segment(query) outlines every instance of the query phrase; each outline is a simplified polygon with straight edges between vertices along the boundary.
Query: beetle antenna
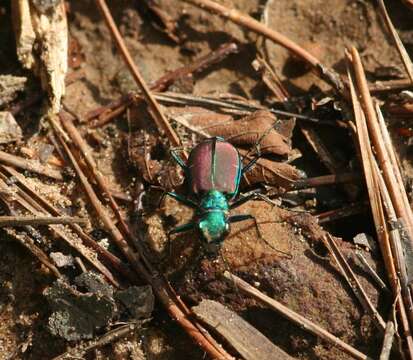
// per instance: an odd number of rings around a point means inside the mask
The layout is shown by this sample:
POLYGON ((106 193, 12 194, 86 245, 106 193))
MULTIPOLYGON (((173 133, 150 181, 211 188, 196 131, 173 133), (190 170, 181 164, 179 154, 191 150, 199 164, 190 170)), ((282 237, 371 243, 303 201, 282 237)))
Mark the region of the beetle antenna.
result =
MULTIPOLYGON (((256 141, 255 143, 256 155, 258 157, 260 157, 261 153, 260 149, 261 143, 265 137, 269 134, 272 129, 276 129, 274 128, 282 121, 278 119, 277 119, 274 124, 267 128, 256 141)), ((245 157, 246 157, 251 154, 251 149, 246 155, 245 157)))
POLYGON ((261 240, 274 251, 284 255, 285 256, 289 259, 292 259, 293 257, 290 252, 286 252, 276 248, 264 237, 259 229, 259 227, 257 221, 255 221, 257 232, 261 240))

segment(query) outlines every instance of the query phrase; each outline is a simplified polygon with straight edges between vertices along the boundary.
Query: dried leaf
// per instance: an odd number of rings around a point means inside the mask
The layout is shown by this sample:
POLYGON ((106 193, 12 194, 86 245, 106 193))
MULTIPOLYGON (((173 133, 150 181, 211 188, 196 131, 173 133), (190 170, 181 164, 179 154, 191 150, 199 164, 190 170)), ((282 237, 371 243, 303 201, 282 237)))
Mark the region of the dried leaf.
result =
POLYGON ((260 158, 253 168, 246 174, 246 181, 248 185, 259 184, 263 183, 269 185, 283 188, 287 188, 293 184, 297 180, 303 178, 303 173, 291 165, 284 163, 272 161, 264 158, 260 158))
POLYGON ((217 113, 207 109, 201 107, 191 106, 186 107, 165 107, 164 110, 169 118, 181 124, 195 133, 200 135, 204 137, 210 137, 208 130, 211 126, 220 125, 227 125, 232 124, 234 120, 232 116, 227 114, 223 114, 217 113))
POLYGON ((175 188, 183 182, 182 177, 175 164, 168 161, 163 161, 154 159, 158 152, 163 152, 163 144, 156 138, 152 135, 143 132, 132 137, 129 142, 129 159, 132 164, 137 167, 139 173, 145 181, 154 185, 158 185, 166 189, 171 189, 175 188))
POLYGON ((235 120, 229 115, 219 114, 202 108, 192 107, 187 108, 168 108, 168 115, 175 120, 199 134, 206 137, 219 136, 233 144, 250 148, 259 143, 261 153, 287 156, 291 151, 288 138, 282 135, 274 129, 277 121, 273 114, 264 110, 257 111, 239 120, 235 120))
POLYGON ((210 134, 214 136, 222 136, 228 141, 236 145, 242 145, 253 146, 258 143, 262 154, 270 154, 286 156, 291 152, 291 148, 288 142, 288 139, 277 132, 274 128, 277 121, 274 115, 267 111, 261 110, 255 112, 249 116, 243 118, 234 122, 231 126, 220 126, 214 127, 209 130, 210 134))

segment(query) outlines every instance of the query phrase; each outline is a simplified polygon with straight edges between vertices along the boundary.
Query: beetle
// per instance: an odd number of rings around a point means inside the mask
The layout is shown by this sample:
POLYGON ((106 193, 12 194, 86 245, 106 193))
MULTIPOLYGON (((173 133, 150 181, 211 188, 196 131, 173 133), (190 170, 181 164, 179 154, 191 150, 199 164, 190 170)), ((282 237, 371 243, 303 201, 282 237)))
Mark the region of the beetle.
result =
POLYGON ((253 192, 239 198, 239 187, 242 176, 256 163, 259 157, 259 149, 257 155, 244 167, 239 152, 234 146, 220 137, 214 137, 204 140, 191 150, 187 163, 178 155, 176 150, 171 150, 172 157, 183 170, 189 196, 183 196, 174 192, 165 192, 162 198, 168 194, 179 202, 196 210, 194 220, 178 227, 169 232, 168 236, 193 229, 198 228, 205 242, 207 250, 212 250, 221 245, 225 237, 229 234, 231 223, 252 219, 257 229, 258 234, 262 238, 255 217, 249 214, 229 215, 231 210, 256 197, 262 197, 259 193, 253 192))

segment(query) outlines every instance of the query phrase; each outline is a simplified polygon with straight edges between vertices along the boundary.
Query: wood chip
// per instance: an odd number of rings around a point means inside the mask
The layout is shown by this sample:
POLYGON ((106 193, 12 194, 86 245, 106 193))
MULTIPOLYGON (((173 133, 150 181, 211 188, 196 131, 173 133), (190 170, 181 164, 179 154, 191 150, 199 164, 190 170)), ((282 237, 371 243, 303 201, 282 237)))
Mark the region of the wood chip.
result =
POLYGON ((293 358, 273 343, 261 333, 235 313, 225 307, 220 303, 210 300, 203 300, 199 305, 192 308, 196 317, 210 326, 228 341, 242 356, 245 360, 260 360, 264 359, 269 360, 288 360, 293 358))
POLYGON ((22 139, 22 131, 20 127, 10 112, 0 112, 0 144, 8 143, 22 139))
MULTIPOLYGON (((9 75, 0 75, 0 106, 6 105, 10 102, 16 98, 18 92, 24 90, 25 84, 28 78, 9 75)), ((1 119, 0 122, 1 125, 1 119)))
POLYGON ((40 77, 43 89, 47 91, 50 103, 50 108, 53 113, 57 113, 60 109, 61 99, 65 92, 65 77, 67 72, 68 56, 68 34, 66 14, 63 0, 49 1, 45 11, 44 2, 36 1, 30 4, 29 0, 17 0, 12 2, 12 15, 16 40, 17 56, 24 67, 31 70, 40 77))

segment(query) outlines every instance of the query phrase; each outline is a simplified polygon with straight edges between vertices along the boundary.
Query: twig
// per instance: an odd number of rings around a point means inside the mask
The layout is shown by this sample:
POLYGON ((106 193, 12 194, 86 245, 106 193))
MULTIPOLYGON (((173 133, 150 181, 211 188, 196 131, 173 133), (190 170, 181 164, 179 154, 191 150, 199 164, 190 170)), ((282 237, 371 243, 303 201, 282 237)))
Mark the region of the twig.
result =
MULTIPOLYGON (((95 118, 99 118, 89 126, 93 128, 99 127, 107 123, 112 119, 124 111, 132 102, 136 101, 136 94, 130 93, 119 98, 105 105, 90 111, 81 118, 85 121, 89 121, 95 118)), ((410 80, 404 79, 381 81, 369 85, 369 88, 372 93, 381 93, 391 91, 395 91, 412 87, 410 80)), ((296 114, 281 110, 269 109, 272 113, 279 115, 295 117, 302 120, 325 125, 333 126, 337 125, 334 122, 322 120, 300 114, 296 114)), ((186 104, 182 101, 179 101, 178 98, 183 98, 187 94, 164 93, 165 97, 160 94, 155 94, 155 98, 159 101, 168 103, 181 104, 186 104)), ((175 74, 183 74, 182 76, 190 74, 184 70, 189 70, 194 66, 190 65, 182 67, 171 72, 175 74)), ((247 104, 243 107, 249 106, 250 111, 244 110, 242 114, 264 108, 247 104)), ((193 101, 201 105, 206 101, 213 98, 199 97, 197 102, 192 95, 193 101)), ((285 97, 285 93, 280 93, 280 101, 284 101, 285 97)), ((225 108, 229 105, 224 102, 218 105, 225 108)), ((163 91, 164 89, 151 88, 152 91, 163 91)), ((162 77, 154 82, 154 84, 161 82, 162 77)), ((212 56, 214 52, 204 57, 212 56)), ((194 64, 201 60, 195 60, 194 64)), ((188 102, 191 100, 187 98, 188 102)))
MULTIPOLYGON (((57 157, 51 154, 47 159, 47 164, 53 166, 60 168, 64 167, 65 164, 63 160, 59 157, 57 157)), ((36 150, 32 148, 26 147, 20 147, 20 149, 19 149, 22 154, 27 156, 32 159, 34 158, 38 158, 39 156, 39 151, 36 150)))
POLYGON ((395 328, 394 324, 392 320, 391 320, 387 322, 386 327, 385 334, 379 360, 387 360, 390 358, 390 354, 392 347, 394 339, 395 332, 395 328))
POLYGON ((261 73, 261 77, 263 81, 267 87, 279 101, 284 102, 288 101, 289 94, 285 92, 280 80, 277 75, 271 67, 263 58, 257 57, 257 59, 253 61, 252 65, 256 71, 261 73))
POLYGON ((63 180, 63 177, 60 171, 53 169, 46 165, 41 164, 40 161, 27 159, 6 153, 7 152, 0 151, 0 162, 8 165, 30 171, 58 180, 63 180))
POLYGON ((118 99, 112 101, 106 105, 102 106, 99 107, 88 112, 83 116, 83 120, 87 122, 95 118, 108 114, 110 114, 113 109, 122 108, 120 107, 125 107, 133 102, 135 98, 135 94, 133 93, 129 93, 125 95, 123 95, 118 99))
POLYGON ((80 344, 81 345, 69 350, 62 354, 58 356, 53 358, 53 360, 57 360, 72 359, 82 357, 88 352, 92 350, 109 344, 128 335, 133 332, 138 328, 138 324, 131 323, 129 324, 123 325, 109 331, 98 339, 91 341, 89 345, 80 344))
MULTIPOLYGON (((100 188, 106 196, 110 205, 116 216, 121 226, 123 231, 129 235, 129 231, 127 226, 120 212, 119 208, 109 190, 106 184, 106 181, 104 177, 98 169, 96 164, 88 148, 86 143, 74 125, 68 113, 62 112, 59 115, 63 126, 69 135, 71 140, 79 149, 86 162, 91 173, 100 188)), ((82 181, 87 179, 86 177, 82 177, 82 181)), ((105 222, 108 218, 105 216, 105 222)), ((100 204, 99 200, 96 205, 100 204)), ((98 211, 104 211, 103 209, 98 211)), ((91 185, 89 183, 88 187, 91 185)), ((108 225, 108 222, 105 223, 108 225)))
POLYGON ((372 149, 364 116, 354 86, 353 80, 350 72, 348 75, 354 114, 356 122, 358 141, 360 149, 360 154, 366 183, 370 202, 371 209, 376 230, 378 240, 390 283, 391 283, 393 291, 397 288, 397 277, 395 268, 389 239, 388 232, 383 230, 387 228, 387 223, 384 216, 384 211, 380 196, 380 190, 377 177, 375 174, 372 163, 373 156, 371 148, 372 149))
POLYGON ((238 289, 252 296, 256 299, 264 303, 287 319, 298 325, 300 327, 339 348, 346 353, 357 359, 369 359, 368 356, 362 353, 330 333, 316 324, 291 310, 276 300, 269 297, 250 285, 246 282, 238 277, 227 271, 225 271, 223 275, 229 282, 234 282, 238 289))
POLYGON ((77 256, 75 257, 75 261, 78 265, 80 269, 83 273, 87 272, 87 270, 81 258, 77 256))
POLYGON ((189 75, 193 73, 203 71, 207 67, 217 63, 226 58, 229 54, 236 53, 239 51, 237 44, 233 42, 221 44, 218 49, 214 50, 206 55, 194 60, 191 64, 184 66, 172 71, 167 72, 167 73, 157 80, 149 84, 150 90, 157 92, 161 92, 165 90, 177 79, 182 78, 189 75))
MULTIPOLYGON (((102 204, 99 199, 72 152, 64 140, 57 133, 57 136, 61 143, 76 172, 79 179, 82 184, 87 195, 99 217, 102 221, 106 228, 112 235, 116 243, 121 249, 131 263, 137 261, 137 258, 135 254, 126 242, 118 228, 115 225, 111 219, 107 210, 102 204)), ((62 124, 66 125, 69 123, 65 120, 62 124)))
POLYGON ((382 132, 379 123, 368 88, 364 71, 359 54, 355 48, 353 47, 351 51, 357 83, 360 90, 361 98, 363 107, 366 114, 367 123, 374 147, 377 154, 378 161, 383 172, 383 176, 387 187, 398 218, 403 218, 407 224, 407 229, 411 239, 413 239, 413 217, 411 209, 407 209, 404 205, 408 202, 405 190, 400 188, 398 181, 394 172, 395 170, 390 157, 387 146, 382 137, 382 132))
POLYGON ((24 226, 28 225, 33 226, 40 226, 56 224, 60 224, 64 225, 77 223, 80 224, 84 224, 88 221, 86 219, 73 217, 59 217, 37 216, 0 216, 0 227, 11 226, 24 226))
POLYGON ((330 210, 325 212, 321 213, 315 215, 318 220, 319 223, 322 224, 327 222, 331 222, 340 219, 358 214, 366 210, 366 205, 363 201, 362 203, 357 203, 342 207, 342 208, 330 210))
POLYGON ((316 71, 318 75, 322 79, 331 85, 336 90, 340 93, 343 91, 344 87, 341 80, 335 71, 324 66, 317 58, 282 34, 271 29, 253 18, 234 9, 230 9, 215 2, 210 0, 184 0, 184 1, 217 14, 232 21, 237 24, 243 26, 256 33, 263 36, 284 47, 297 56, 312 66, 316 71))
POLYGON ((376 110, 378 123, 380 127, 384 145, 390 158, 395 177, 402 195, 402 201, 408 215, 412 220, 413 225, 413 216, 409 201, 407 195, 402 176, 398 159, 393 146, 391 138, 386 125, 379 105, 377 102, 375 108, 376 110))
POLYGON ((399 283, 393 258, 392 249, 390 245, 389 234, 387 230, 387 223, 384 216, 384 211, 380 196, 379 180, 376 172, 372 164, 373 160, 372 148, 368 134, 368 131, 364 116, 355 89, 351 74, 349 72, 348 76, 355 118, 357 125, 357 133, 360 149, 360 153, 372 210, 373 218, 376 228, 377 236, 390 284, 392 288, 394 297, 396 298, 396 306, 399 314, 404 336, 405 336, 408 350, 411 359, 413 356, 413 340, 410 331, 410 327, 406 308, 399 294, 399 283))
POLYGON ((362 251, 357 250, 355 251, 356 255, 362 264, 365 270, 369 273, 373 280, 374 280, 381 290, 384 290, 389 291, 385 283, 371 266, 361 252, 362 251))
POLYGON ((13 229, 9 228, 9 229, 6 228, 5 230, 9 235, 15 239, 26 248, 45 266, 58 278, 61 278, 62 276, 56 266, 52 264, 47 255, 44 251, 35 244, 32 238, 28 234, 24 233, 18 233, 13 229))
POLYGON ((355 182, 360 179, 360 174, 356 173, 340 173, 336 174, 332 174, 309 178, 295 181, 291 188, 286 191, 292 191, 321 186, 344 183, 355 182))
MULTIPOLYGON (((394 215, 397 220, 397 224, 401 222, 405 224, 404 229, 408 237, 408 241, 413 242, 413 215, 401 177, 400 171, 388 133, 385 125, 381 125, 377 115, 368 89, 363 67, 358 53, 356 49, 352 47, 352 59, 358 86, 367 120, 367 123, 377 157, 378 163, 383 176, 384 181, 382 186, 381 195, 385 199, 389 196, 387 210, 394 208, 394 215)), ((400 277, 400 284, 402 292, 402 297, 411 326, 413 323, 413 299, 407 285, 407 280, 406 267, 404 259, 404 255, 398 240, 398 229, 392 232, 392 245, 393 255, 396 260, 396 269, 400 277)), ((413 357, 413 338, 407 337, 410 355, 413 357)), ((379 178, 381 173, 373 168, 379 178)), ((381 227, 381 231, 386 228, 381 227)), ((395 284, 392 289, 396 289, 395 284)))
POLYGON ((377 0, 379 5, 379 9, 384 18, 387 27, 397 48, 404 66, 410 80, 413 84, 413 65, 407 52, 394 26, 393 25, 389 15, 386 8, 383 0, 377 0))
MULTIPOLYGON (((58 278, 61 278, 61 275, 58 269, 52 263, 49 259, 48 255, 39 247, 34 242, 33 237, 39 239, 41 235, 37 230, 30 226, 25 226, 22 228, 26 231, 19 233, 13 228, 5 228, 4 230, 12 237, 25 247, 45 266, 58 278)), ((15 210, 8 198, 7 194, 0 194, 0 199, 2 203, 8 214, 15 216, 17 215, 17 211, 15 210)))
POLYGON ((372 94, 379 94, 391 91, 397 91, 410 88, 413 86, 412 82, 408 79, 397 79, 393 80, 383 81, 378 81, 372 84, 369 84, 369 89, 372 94))
POLYGON ((341 252, 335 241, 331 235, 327 233, 327 234, 322 238, 334 259, 339 269, 357 298, 366 312, 370 314, 375 321, 374 322, 378 329, 384 331, 386 325, 384 321, 379 313, 372 303, 350 266, 341 252))
POLYGON ((179 138, 162 112, 160 107, 141 75, 128 50, 117 27, 107 6, 105 0, 96 0, 96 3, 104 18, 115 42, 135 80, 141 91, 148 105, 151 110, 156 124, 161 134, 165 133, 173 147, 178 147, 181 143, 179 138))
MULTIPOLYGON (((129 99, 131 100, 126 100, 124 103, 110 111, 104 113, 97 119, 90 124, 90 128, 95 129, 103 126, 110 122, 110 121, 123 113, 128 107, 131 104, 136 100, 132 99, 129 99)), ((108 105, 112 106, 112 103, 108 105)))
POLYGON ((291 117, 317 124, 330 125, 334 126, 334 123, 327 121, 304 115, 276 109, 268 109, 264 107, 255 105, 249 103, 232 100, 225 100, 212 97, 200 96, 195 96, 187 94, 181 94, 169 92, 162 93, 155 93, 155 97, 161 102, 182 105, 212 106, 216 112, 220 109, 227 109, 233 112, 238 112, 238 114, 243 115, 259 110, 266 110, 276 115, 291 117))

